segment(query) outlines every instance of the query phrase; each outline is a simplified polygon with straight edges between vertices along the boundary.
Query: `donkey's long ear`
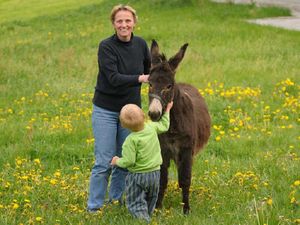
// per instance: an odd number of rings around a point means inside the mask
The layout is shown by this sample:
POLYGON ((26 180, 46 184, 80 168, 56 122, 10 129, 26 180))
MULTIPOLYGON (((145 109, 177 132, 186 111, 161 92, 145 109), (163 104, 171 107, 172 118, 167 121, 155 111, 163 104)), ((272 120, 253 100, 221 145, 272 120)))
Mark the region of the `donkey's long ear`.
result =
POLYGON ((183 58, 185 54, 186 48, 187 50, 188 43, 187 43, 183 45, 180 49, 177 54, 170 58, 169 61, 168 60, 170 66, 173 71, 175 71, 179 64, 183 58))
POLYGON ((156 41, 154 40, 152 40, 151 49, 151 60, 152 66, 153 66, 161 62, 162 60, 161 61, 161 56, 159 52, 159 47, 156 41))

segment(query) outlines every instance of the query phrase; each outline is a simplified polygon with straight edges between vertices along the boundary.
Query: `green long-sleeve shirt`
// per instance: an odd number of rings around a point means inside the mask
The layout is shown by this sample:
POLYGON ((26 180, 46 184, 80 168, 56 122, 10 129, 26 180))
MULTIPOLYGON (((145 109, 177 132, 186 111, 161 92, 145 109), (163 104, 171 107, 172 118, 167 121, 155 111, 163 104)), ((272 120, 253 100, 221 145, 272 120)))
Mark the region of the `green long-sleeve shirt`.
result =
POLYGON ((122 157, 118 159, 116 163, 118 167, 127 168, 131 172, 140 173, 145 172, 149 172, 159 170, 162 163, 161 151, 158 137, 157 133, 158 134, 165 132, 169 129, 170 121, 169 117, 169 113, 165 113, 162 117, 160 121, 156 122, 151 122, 145 123, 145 126, 143 130, 136 132, 132 132, 126 139, 123 144, 122 151, 122 157))

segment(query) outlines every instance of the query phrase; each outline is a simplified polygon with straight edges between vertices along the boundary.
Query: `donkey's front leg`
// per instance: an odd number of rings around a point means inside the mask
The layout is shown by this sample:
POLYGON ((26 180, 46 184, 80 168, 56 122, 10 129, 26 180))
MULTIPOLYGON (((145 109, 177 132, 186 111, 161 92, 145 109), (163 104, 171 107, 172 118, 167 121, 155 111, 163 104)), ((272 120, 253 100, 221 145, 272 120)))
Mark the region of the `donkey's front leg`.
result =
POLYGON ((192 156, 191 149, 187 148, 189 149, 181 149, 180 156, 179 154, 178 169, 178 178, 179 186, 182 190, 182 201, 184 205, 183 206, 183 212, 184 214, 188 214, 190 209, 189 202, 189 194, 191 182, 192 159, 192 156))
POLYGON ((167 187, 168 181, 168 169, 170 165, 170 158, 165 155, 161 154, 163 155, 163 163, 160 168, 160 184, 158 198, 156 204, 156 208, 162 208, 162 203, 165 191, 167 187))

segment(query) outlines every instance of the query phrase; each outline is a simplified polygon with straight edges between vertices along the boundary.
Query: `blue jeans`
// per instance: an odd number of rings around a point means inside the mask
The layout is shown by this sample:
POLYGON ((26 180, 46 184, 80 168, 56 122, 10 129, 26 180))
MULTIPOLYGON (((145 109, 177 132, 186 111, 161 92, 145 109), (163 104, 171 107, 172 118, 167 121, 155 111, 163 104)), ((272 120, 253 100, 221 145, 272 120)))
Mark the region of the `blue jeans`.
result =
POLYGON ((109 193, 109 201, 117 200, 122 201, 122 197, 125 187, 125 179, 128 171, 118 167, 112 167, 110 163, 113 156, 117 156, 121 157, 122 153, 122 144, 130 132, 129 130, 122 127, 119 120, 119 112, 110 111, 93 105, 92 120, 93 132, 95 140, 94 152, 95 158, 95 163, 92 169, 90 180, 90 191, 87 206, 88 210, 95 210, 100 208, 103 206, 108 186, 110 174, 111 178, 109 193))

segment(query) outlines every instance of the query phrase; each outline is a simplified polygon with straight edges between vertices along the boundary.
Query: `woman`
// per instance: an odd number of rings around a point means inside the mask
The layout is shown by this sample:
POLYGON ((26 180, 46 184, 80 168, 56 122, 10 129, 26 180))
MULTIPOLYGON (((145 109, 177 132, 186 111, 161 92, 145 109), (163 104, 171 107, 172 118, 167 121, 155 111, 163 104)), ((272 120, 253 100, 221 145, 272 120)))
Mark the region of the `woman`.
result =
POLYGON ((99 43, 98 58, 99 72, 93 100, 92 124, 95 141, 95 163, 92 169, 90 180, 90 189, 88 203, 88 211, 95 211, 99 209, 103 206, 108 184, 110 173, 111 179, 109 193, 109 201, 122 201, 122 196, 125 186, 125 178, 128 171, 117 167, 111 168, 110 161, 114 155, 121 157, 122 145, 130 131, 120 126, 119 113, 122 107, 129 103, 135 104, 141 106, 141 97, 140 95, 141 83, 148 82, 149 72, 151 63, 149 50, 145 41, 141 38, 133 35, 133 30, 137 21, 137 16, 135 11, 132 7, 125 5, 117 5, 112 9, 111 16, 111 21, 115 31, 115 34, 99 43))

